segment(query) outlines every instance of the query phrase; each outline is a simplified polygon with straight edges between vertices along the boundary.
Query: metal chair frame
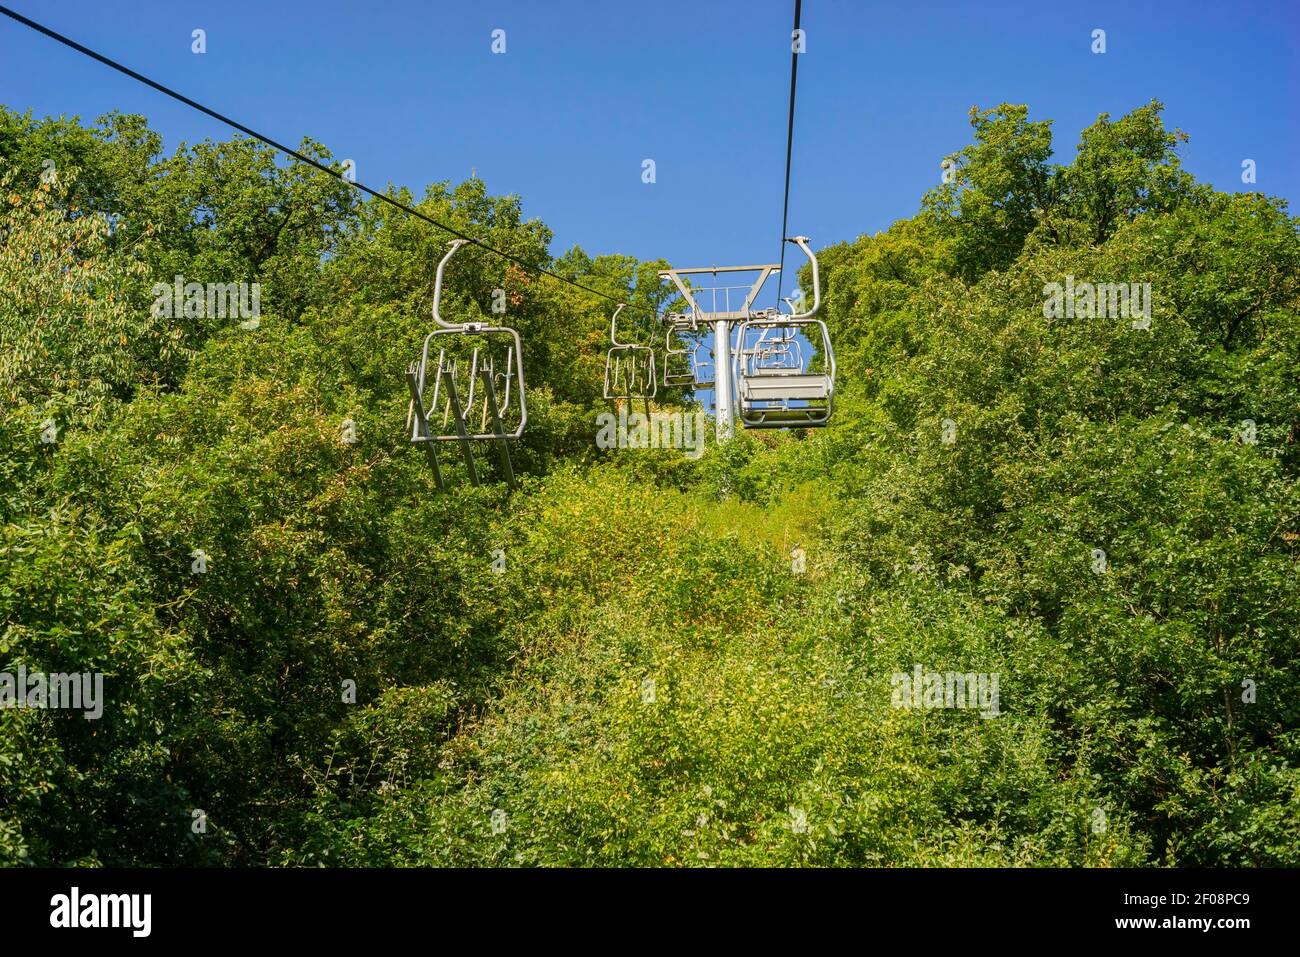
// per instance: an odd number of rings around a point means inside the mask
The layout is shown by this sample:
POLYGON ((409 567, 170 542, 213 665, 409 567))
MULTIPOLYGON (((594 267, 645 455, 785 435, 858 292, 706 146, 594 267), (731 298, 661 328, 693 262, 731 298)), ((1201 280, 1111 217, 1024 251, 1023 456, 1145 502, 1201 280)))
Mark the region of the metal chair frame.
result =
POLYGON ((814 298, 812 308, 803 313, 782 313, 776 309, 754 314, 740 323, 733 363, 739 416, 745 428, 819 427, 826 425, 833 411, 836 361, 828 329, 824 321, 812 318, 821 306, 818 261, 808 245, 807 237, 798 236, 786 240, 798 244, 812 263, 814 298), (797 336, 803 333, 807 339, 814 330, 820 334, 823 353, 823 372, 810 372, 797 336), (751 343, 748 336, 758 330, 758 338, 751 343))
POLYGON ((657 392, 657 378, 654 349, 650 346, 618 341, 616 325, 618 316, 627 304, 619 304, 611 317, 610 328, 611 347, 607 353, 605 369, 603 395, 605 399, 650 399, 655 397, 657 392))
POLYGON ((437 267, 432 314, 439 327, 425 336, 419 360, 409 365, 406 376, 411 399, 407 418, 412 442, 423 445, 439 489, 446 488, 436 452, 436 442, 457 442, 473 485, 481 485, 471 443, 475 441, 492 441, 499 450, 502 468, 511 487, 517 487, 508 442, 521 436, 527 424, 526 390, 520 337, 515 329, 478 322, 447 323, 438 312, 446 263, 467 240, 455 239, 437 267), (497 372, 493 358, 482 346, 474 346, 465 382, 465 401, 457 384, 459 362, 455 356, 448 358, 446 347, 439 348, 436 367, 432 371, 433 393, 426 405, 426 384, 430 371, 431 345, 438 336, 453 337, 453 341, 469 336, 509 337, 504 371, 497 372), (508 432, 503 422, 511 407, 512 391, 519 401, 519 423, 508 432), (442 401, 441 431, 434 431, 431 424, 442 401), (482 407, 477 430, 469 420, 475 411, 476 400, 482 407), (476 397, 476 388, 481 381, 482 391, 476 397), (498 386, 505 387, 498 401, 498 386))

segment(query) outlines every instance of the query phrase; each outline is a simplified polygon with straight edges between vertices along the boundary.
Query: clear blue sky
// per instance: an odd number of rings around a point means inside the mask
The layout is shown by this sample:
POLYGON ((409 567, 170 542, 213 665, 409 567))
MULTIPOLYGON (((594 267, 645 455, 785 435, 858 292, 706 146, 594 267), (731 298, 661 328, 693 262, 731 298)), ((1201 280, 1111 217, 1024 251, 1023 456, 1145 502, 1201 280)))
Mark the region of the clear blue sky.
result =
MULTIPOLYGON (((493 193, 514 193, 556 232, 555 253, 579 243, 590 253, 618 252, 687 266, 770 261, 778 257, 792 3, 781 0, 682 2, 532 0, 459 2, 198 2, 183 0, 4 0, 12 7, 284 142, 309 134, 357 163, 359 180, 376 187, 463 179, 475 168, 493 193), (207 30, 207 54, 190 53, 194 28, 207 30), (657 161, 657 184, 640 182, 644 158, 657 161), (507 53, 492 54, 490 33, 506 30, 507 53)), ((1036 118, 1054 118, 1058 161, 1069 161, 1081 129, 1105 111, 1119 115, 1157 96, 1167 104, 1166 122, 1192 134, 1183 154, 1189 170, 1223 190, 1255 188, 1292 201, 1300 197, 1300 1, 1263 2, 862 2, 809 0, 803 5, 809 50, 800 62, 790 230, 811 235, 816 247, 881 229, 916 210, 920 194, 938 180, 941 156, 969 142, 969 106, 1025 101, 1036 118), (1259 164, 1256 187, 1239 182, 1244 157, 1259 164), (1108 53, 1090 52, 1092 29, 1106 29, 1108 53)), ((12 108, 91 119, 112 109, 145 114, 168 144, 231 135, 223 126, 8 20, 0 17, 0 101, 12 108)))

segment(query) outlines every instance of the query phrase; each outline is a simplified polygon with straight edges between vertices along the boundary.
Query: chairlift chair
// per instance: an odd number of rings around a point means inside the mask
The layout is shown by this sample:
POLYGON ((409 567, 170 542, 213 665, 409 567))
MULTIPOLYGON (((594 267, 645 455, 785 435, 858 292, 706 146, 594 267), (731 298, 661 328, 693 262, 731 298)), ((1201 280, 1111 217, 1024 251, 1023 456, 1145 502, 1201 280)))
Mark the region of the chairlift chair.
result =
POLYGON ((812 318, 821 305, 817 259, 807 244, 807 237, 800 236, 785 240, 797 244, 811 260, 813 273, 814 301, 811 309, 803 313, 783 313, 776 309, 757 313, 740 324, 733 361, 739 414, 743 427, 750 428, 820 427, 827 424, 832 411, 836 367, 833 349, 825 321, 812 318), (804 357, 800 335, 813 342, 812 333, 819 335, 821 346, 821 362, 814 365, 813 357, 804 357))
POLYGON ((619 304, 611 318, 610 333, 611 346, 606 357, 603 394, 605 399, 650 399, 656 396, 657 380, 654 349, 649 346, 620 342, 617 338, 616 322, 619 314, 626 304, 619 304))
POLYGON ((452 240, 436 271, 432 315, 438 326, 425 337, 419 360, 409 366, 406 377, 411 397, 407 423, 412 443, 423 444, 438 487, 446 488, 436 452, 436 442, 458 442, 472 485, 481 484, 471 445, 475 441, 489 441, 497 445, 505 477, 512 488, 517 487, 508 442, 521 436, 527 423, 527 415, 521 339, 515 329, 478 322, 448 323, 441 318, 439 309, 445 266, 467 239, 452 240), (436 362, 430 362, 436 342, 436 362), (504 348, 504 362, 497 362, 504 348), (426 387, 432 379, 432 395, 426 387))
POLYGON ((668 328, 666 332, 663 381, 666 387, 688 385, 697 388, 710 388, 714 385, 713 364, 710 358, 701 358, 702 349, 707 355, 708 346, 696 338, 700 332, 699 322, 692 313, 668 313, 666 317, 668 328), (683 336, 688 342, 683 345, 683 336))

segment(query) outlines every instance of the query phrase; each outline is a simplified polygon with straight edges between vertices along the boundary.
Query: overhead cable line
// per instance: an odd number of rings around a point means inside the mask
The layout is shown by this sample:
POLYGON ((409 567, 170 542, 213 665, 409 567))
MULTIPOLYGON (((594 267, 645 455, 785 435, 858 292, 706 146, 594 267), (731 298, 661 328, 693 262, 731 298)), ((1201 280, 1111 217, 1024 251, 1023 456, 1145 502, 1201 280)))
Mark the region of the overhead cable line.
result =
MULTIPOLYGON (((299 161, 335 177, 341 177, 340 173, 320 162, 178 92, 134 70, 0 4, 0 13, 58 42, 229 126, 299 161)), ((552 278, 617 304, 623 304, 621 300, 582 283, 547 269, 531 265, 517 255, 498 249, 479 239, 467 234, 362 183, 348 180, 354 187, 393 207, 443 230, 480 248, 515 263, 525 270, 552 278)))
POLYGON ((787 142, 783 210, 780 244, 780 264, 782 269, 778 271, 777 308, 780 309, 784 274, 783 270, 787 233, 792 147, 795 111, 795 97, 800 43, 802 39, 799 34, 801 14, 801 0, 795 0, 793 29, 791 36, 792 53, 790 79, 787 142))

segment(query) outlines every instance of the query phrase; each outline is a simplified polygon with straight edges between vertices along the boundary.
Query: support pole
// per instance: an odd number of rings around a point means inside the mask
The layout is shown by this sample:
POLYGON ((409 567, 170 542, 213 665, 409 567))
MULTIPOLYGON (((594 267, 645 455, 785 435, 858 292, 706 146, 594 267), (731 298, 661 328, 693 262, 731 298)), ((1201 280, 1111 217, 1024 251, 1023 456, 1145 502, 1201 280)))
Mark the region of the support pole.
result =
POLYGON ((714 347, 715 375, 716 436, 718 444, 722 444, 729 440, 733 433, 732 365, 730 337, 730 324, 728 320, 722 319, 715 322, 715 343, 714 347))

